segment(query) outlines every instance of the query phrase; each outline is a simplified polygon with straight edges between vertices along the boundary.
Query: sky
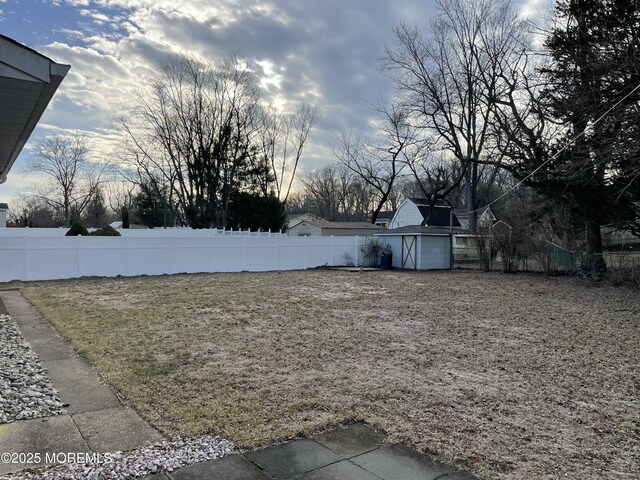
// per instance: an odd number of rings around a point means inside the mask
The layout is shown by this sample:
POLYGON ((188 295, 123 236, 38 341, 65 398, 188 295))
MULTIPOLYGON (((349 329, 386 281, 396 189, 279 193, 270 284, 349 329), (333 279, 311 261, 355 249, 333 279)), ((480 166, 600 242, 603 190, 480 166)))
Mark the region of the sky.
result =
MULTIPOLYGON (((371 105, 391 100, 393 84, 378 70, 385 46, 393 44, 393 28, 401 22, 411 22, 426 27, 435 10, 435 0, 4 0, 0 0, 0 32, 36 50, 57 62, 71 65, 71 69, 11 171, 5 184, 0 185, 0 202, 11 202, 34 178, 22 172, 34 146, 43 136, 80 130, 88 135, 95 159, 112 160, 118 138, 113 119, 126 108, 136 90, 150 81, 159 62, 170 54, 189 53, 212 59, 236 53, 250 60, 260 78, 265 98, 287 110, 292 110, 302 101, 318 107, 319 119, 308 141, 300 168, 310 170, 319 168, 332 161, 331 144, 340 127, 366 130, 376 113, 371 105)), ((550 0, 521 0, 522 10, 534 14, 548 7, 550 0)))

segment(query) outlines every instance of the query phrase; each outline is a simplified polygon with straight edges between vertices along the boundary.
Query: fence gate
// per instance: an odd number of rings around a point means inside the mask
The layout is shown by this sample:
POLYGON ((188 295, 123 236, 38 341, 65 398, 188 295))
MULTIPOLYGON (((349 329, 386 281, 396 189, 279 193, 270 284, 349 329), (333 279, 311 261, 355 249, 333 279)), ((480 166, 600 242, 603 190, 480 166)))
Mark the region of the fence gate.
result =
POLYGON ((407 269, 416 269, 416 236, 402 236, 402 268, 407 269))

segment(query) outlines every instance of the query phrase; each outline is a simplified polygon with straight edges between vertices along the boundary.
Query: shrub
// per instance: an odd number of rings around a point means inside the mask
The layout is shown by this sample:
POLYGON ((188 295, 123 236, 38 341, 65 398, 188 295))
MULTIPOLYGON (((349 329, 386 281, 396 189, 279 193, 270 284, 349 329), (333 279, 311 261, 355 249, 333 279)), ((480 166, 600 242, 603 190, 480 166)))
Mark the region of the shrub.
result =
POLYGON ((369 267, 375 267, 379 266, 380 256, 388 250, 389 252, 391 247, 386 244, 381 242, 376 238, 372 238, 368 237, 364 244, 360 248, 363 260, 363 265, 369 267))
POLYGON ((108 225, 94 231, 94 232, 90 233, 91 236, 121 236, 121 234, 115 229, 109 225, 108 225))
POLYGON ((90 234, 89 233, 86 227, 82 224, 78 222, 74 222, 71 226, 70 228, 65 235, 66 236, 76 236, 80 235, 83 236, 87 236, 90 234))

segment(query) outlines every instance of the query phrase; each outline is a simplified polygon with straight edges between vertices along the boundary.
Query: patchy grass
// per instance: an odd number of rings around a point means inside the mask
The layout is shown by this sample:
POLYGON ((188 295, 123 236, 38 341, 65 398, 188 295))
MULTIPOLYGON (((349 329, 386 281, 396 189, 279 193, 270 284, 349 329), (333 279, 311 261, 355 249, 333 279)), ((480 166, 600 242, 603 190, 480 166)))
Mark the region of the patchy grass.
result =
POLYGON ((25 295, 152 424, 168 435, 218 432, 245 447, 254 447, 354 419, 363 419, 387 431, 393 439, 405 441, 488 478, 511 479, 534 478, 638 478, 640 474, 640 304, 636 291, 585 285, 564 278, 460 272, 431 273, 304 271, 76 280, 30 284, 22 288, 25 295))

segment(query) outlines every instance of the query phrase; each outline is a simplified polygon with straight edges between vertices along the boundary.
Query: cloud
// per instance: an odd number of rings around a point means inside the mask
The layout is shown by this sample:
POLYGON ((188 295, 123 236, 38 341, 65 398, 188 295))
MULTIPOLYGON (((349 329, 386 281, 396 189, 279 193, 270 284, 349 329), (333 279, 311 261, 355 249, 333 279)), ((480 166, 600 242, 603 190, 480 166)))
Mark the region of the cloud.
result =
MULTIPOLYGON (((282 108, 290 109, 303 100, 319 107, 319 122, 307 145, 303 168, 316 168, 332 160, 328 144, 340 126, 368 129, 375 114, 369 104, 391 99, 392 83, 377 70, 386 44, 393 42, 393 27, 401 21, 416 21, 423 27, 434 12, 433 1, 415 0, 328 0, 318 1, 276 0, 64 0, 62 8, 70 11, 68 22, 59 23, 50 33, 55 40, 38 49, 55 60, 72 66, 44 119, 48 128, 79 129, 109 139, 99 145, 101 155, 108 156, 114 129, 112 120, 129 102, 134 91, 151 81, 158 62, 170 54, 187 52, 210 59, 238 52, 254 62, 267 98, 282 108)), ((527 0, 522 7, 534 13, 550 0, 527 0)), ((42 128, 37 131, 36 140, 47 129, 42 128)))

